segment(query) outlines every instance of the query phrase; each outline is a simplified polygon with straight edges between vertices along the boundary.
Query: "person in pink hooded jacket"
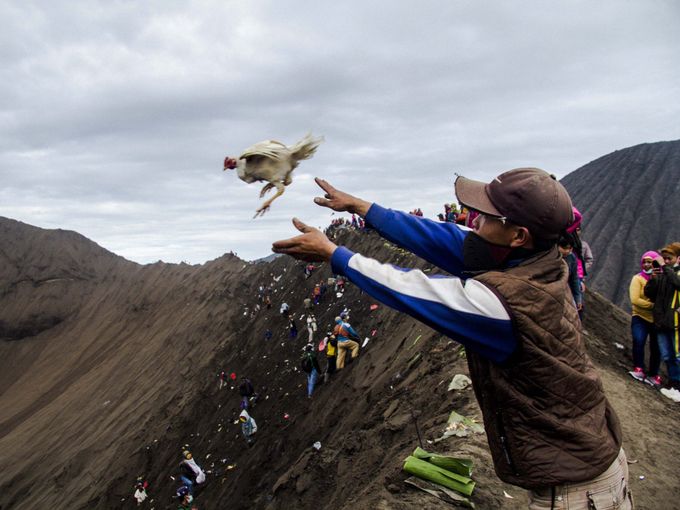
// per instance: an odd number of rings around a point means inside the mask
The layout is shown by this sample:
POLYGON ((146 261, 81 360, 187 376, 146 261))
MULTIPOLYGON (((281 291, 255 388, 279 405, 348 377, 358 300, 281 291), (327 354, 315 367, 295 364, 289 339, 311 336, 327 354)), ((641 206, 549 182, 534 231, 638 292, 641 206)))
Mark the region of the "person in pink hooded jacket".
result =
POLYGON ((657 388, 661 386, 662 381, 659 374, 660 360, 660 354, 652 312, 654 304, 644 293, 645 286, 651 277, 653 270, 653 261, 659 259, 660 255, 654 251, 647 251, 642 255, 640 263, 641 271, 635 274, 631 280, 629 291, 629 295, 632 308, 631 329, 633 348, 633 358, 634 370, 628 373, 634 378, 647 383, 657 388), (649 369, 645 372, 645 344, 649 336, 649 369))
MULTIPOLYGON (((582 240, 580 236, 583 216, 576 207, 572 207, 574 218, 574 222, 565 230, 572 241, 573 252, 576 258, 577 268, 577 273, 580 285, 581 295, 585 294, 586 286, 584 282, 594 262, 592 251, 588 243, 582 240)), ((583 302, 579 310, 579 316, 583 321, 583 302)))

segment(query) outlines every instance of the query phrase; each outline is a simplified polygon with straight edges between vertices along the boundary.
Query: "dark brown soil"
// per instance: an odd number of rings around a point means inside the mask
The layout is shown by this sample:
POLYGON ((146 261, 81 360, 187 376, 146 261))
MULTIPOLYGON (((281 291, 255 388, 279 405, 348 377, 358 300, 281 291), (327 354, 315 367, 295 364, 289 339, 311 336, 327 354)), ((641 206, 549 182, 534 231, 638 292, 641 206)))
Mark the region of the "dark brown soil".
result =
MULTIPOLYGON (((450 410, 479 420, 479 410, 471 390, 446 391, 454 374, 468 372, 461 346, 417 322, 381 306, 371 313, 372 299, 351 285, 341 299, 329 291, 315 310, 319 325, 317 341, 344 306, 351 309, 351 324, 370 341, 359 357, 307 400, 304 377, 298 369, 300 351, 307 335, 302 320, 297 320, 300 336, 292 341, 277 308, 286 300, 299 319, 314 283, 331 275, 325 266, 305 280, 301 264, 285 257, 266 263, 247 263, 230 254, 200 266, 157 263, 143 267, 119 258, 73 232, 45 231, 0 217, 0 357, 0 508, 136 508, 132 497, 134 481, 139 474, 149 479, 152 502, 142 508, 177 508, 173 500, 181 451, 187 443, 201 466, 209 472, 207 485, 195 501, 201 510, 224 508, 374 508, 383 509, 442 508, 445 504, 403 484, 402 462, 417 445, 416 418, 427 450, 473 457, 477 487, 473 497, 479 508, 525 508, 525 491, 500 482, 494 473, 484 435, 428 443, 442 435, 450 410), (252 378, 261 397, 252 413, 259 427, 257 443, 248 449, 236 424, 239 400, 236 388, 218 389, 218 374, 222 369, 252 378), (255 310, 258 285, 275 284, 272 309, 255 310), (267 327, 275 332, 271 341, 263 337, 267 327), (408 363, 420 354, 420 359, 408 370, 408 363), (322 446, 318 453, 311 445, 318 440, 322 446)), ((623 422, 626 448, 631 464, 631 482, 639 509, 674 508, 680 462, 677 428, 680 406, 630 378, 630 343, 627 316, 597 294, 588 295, 585 327, 591 355, 599 368, 609 397, 623 422)), ((351 248, 384 261, 429 269, 424 263, 371 235, 350 233, 341 237, 351 248)))

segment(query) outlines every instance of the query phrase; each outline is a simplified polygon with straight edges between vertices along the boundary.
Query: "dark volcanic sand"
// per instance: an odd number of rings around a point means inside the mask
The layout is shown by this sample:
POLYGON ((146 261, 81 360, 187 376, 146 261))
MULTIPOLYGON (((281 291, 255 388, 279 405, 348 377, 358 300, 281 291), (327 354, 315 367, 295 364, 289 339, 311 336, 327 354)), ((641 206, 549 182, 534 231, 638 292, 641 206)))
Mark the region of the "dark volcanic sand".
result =
MULTIPOLYGON (((148 477, 152 502, 142 508, 177 508, 171 499, 183 444, 188 444, 203 468, 213 471, 197 501, 199 509, 240 508, 377 508, 382 509, 443 508, 446 504, 404 485, 401 464, 418 443, 412 411, 416 413, 424 441, 441 436, 450 410, 479 419, 479 410, 471 390, 447 392, 452 376, 468 371, 460 346, 413 320, 382 307, 370 313, 371 299, 352 285, 340 300, 329 292, 315 311, 319 325, 317 341, 344 306, 351 308, 351 322, 364 338, 377 330, 360 357, 307 400, 304 377, 296 368, 307 334, 303 320, 298 320, 299 339, 289 341, 285 324, 277 310, 284 299, 299 318, 314 282, 329 276, 329 267, 320 268, 306 281, 300 264, 283 257, 269 263, 249 264, 229 254, 201 266, 158 264, 142 266, 121 259, 73 232, 41 230, 0 217, 0 355, 3 361, 0 384, 0 508, 134 508, 133 485, 138 474, 148 477), (234 422, 239 410, 237 389, 218 389, 217 373, 222 369, 252 378, 262 398, 253 411, 259 427, 257 444, 247 449, 234 422), (272 309, 253 313, 258 286, 278 278, 272 309), (410 372, 404 373, 409 360, 419 353, 423 356, 410 372), (267 326, 275 332, 272 341, 263 340, 267 326), (323 445, 318 453, 311 446, 316 440, 323 445)), ((596 294, 588 294, 585 326, 590 353, 599 368, 607 393, 623 423, 630 470, 638 509, 675 508, 680 468, 679 406, 630 377, 630 339, 627 315, 596 294)), ((474 458, 477 487, 473 497, 479 508, 525 508, 525 491, 500 482, 494 474, 484 435, 450 439, 425 448, 445 454, 461 454, 474 458)), ((429 269, 428 265, 370 235, 342 235, 348 246, 386 262, 429 269)))

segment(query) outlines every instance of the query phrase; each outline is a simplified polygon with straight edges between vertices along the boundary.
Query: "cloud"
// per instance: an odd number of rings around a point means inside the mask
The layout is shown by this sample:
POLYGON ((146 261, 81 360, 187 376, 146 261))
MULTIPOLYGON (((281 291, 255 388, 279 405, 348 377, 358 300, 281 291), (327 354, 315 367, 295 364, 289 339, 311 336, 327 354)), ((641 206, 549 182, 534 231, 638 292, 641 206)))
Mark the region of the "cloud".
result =
POLYGON ((272 240, 295 233, 288 220, 294 215, 322 227, 331 214, 313 205, 313 175, 323 176, 339 187, 398 209, 420 207, 431 217, 453 199, 454 172, 485 180, 515 166, 535 165, 563 175, 608 152, 637 143, 678 138, 680 80, 677 24, 680 12, 675 2, 633 3, 622 9, 618 2, 521 3, 491 2, 344 2, 331 5, 270 2, 149 2, 139 5, 124 2, 0 3, 5 29, 0 36, 0 98, 0 214, 44 227, 74 229, 113 251, 135 261, 204 262, 231 250, 248 259, 267 255, 272 240), (310 130, 327 138, 315 157, 299 165, 292 185, 264 217, 253 221, 260 185, 247 185, 221 169, 223 159, 263 139, 273 138, 291 144, 310 130))

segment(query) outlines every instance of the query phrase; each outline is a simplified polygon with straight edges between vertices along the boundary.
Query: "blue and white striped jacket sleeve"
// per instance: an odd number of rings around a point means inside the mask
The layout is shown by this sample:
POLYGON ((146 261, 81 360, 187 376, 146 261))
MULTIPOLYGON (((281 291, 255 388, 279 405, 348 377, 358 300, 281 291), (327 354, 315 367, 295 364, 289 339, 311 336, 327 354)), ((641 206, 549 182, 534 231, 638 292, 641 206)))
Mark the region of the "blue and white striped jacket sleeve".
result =
POLYGON ((456 277, 428 276, 420 270, 407 270, 388 265, 355 253, 344 247, 338 247, 333 254, 331 261, 334 272, 346 276, 354 283, 369 294, 392 308, 408 314, 497 364, 505 362, 514 351, 517 345, 512 326, 511 318, 504 304, 492 290, 480 282, 472 279, 464 280, 456 277))
POLYGON ((429 219, 385 208, 374 202, 370 208, 365 218, 367 223, 378 231, 382 237, 390 241, 456 276, 461 276, 463 269, 463 243, 469 232, 467 228, 451 223, 436 222, 429 219))

